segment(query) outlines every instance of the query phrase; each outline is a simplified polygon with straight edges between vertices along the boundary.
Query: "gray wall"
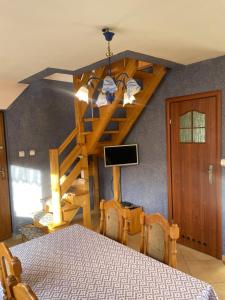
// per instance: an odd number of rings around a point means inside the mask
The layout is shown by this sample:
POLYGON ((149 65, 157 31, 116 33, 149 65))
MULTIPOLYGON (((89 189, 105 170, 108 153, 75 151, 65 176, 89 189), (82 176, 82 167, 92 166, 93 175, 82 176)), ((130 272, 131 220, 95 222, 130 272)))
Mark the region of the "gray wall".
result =
POLYGON ((5 113, 6 137, 8 147, 8 156, 11 202, 13 224, 14 230, 18 225, 31 220, 31 213, 41 207, 40 198, 45 198, 51 195, 50 188, 49 161, 48 149, 58 147, 74 127, 74 107, 73 103, 74 99, 72 89, 72 84, 44 80, 40 80, 31 84, 5 113), (25 158, 19 158, 17 152, 21 150, 25 151, 25 158), (29 151, 33 149, 36 151, 36 156, 32 157, 28 155, 29 151))
MULTIPOLYGON (((129 201, 143 206, 147 212, 160 212, 167 217, 168 209, 166 163, 166 135, 165 112, 165 99, 169 97, 177 96, 219 89, 222 90, 222 95, 225 95, 225 56, 174 69, 169 72, 136 124, 124 143, 139 143, 140 164, 137 166, 123 167, 121 172, 122 174, 122 197, 123 201, 129 201)), ((110 169, 105 169, 101 163, 101 197, 107 199, 112 198, 111 183, 112 175, 110 169)), ((225 171, 223 167, 222 172, 222 199, 223 231, 223 254, 225 252, 225 171)), ((222 120, 222 157, 225 158, 225 98, 223 97, 222 120)))

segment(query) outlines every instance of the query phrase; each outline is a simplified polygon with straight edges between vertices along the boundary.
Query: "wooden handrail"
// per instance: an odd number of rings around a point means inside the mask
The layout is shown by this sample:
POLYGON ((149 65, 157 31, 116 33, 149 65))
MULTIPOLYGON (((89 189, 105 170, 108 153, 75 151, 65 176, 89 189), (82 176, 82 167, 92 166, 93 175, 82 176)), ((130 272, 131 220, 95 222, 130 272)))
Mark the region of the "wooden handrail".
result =
POLYGON ((62 183, 61 188, 61 193, 62 195, 67 192, 67 191, 70 187, 72 183, 79 174, 81 171, 82 167, 82 163, 83 162, 79 161, 70 173, 66 178, 64 182, 62 183))
POLYGON ((58 151, 60 155, 72 141, 77 135, 78 133, 78 129, 76 128, 72 130, 72 131, 67 137, 64 141, 64 142, 59 146, 58 151))
POLYGON ((63 161, 60 165, 60 177, 62 177, 66 172, 72 164, 77 158, 81 153, 81 148, 79 144, 76 145, 76 146, 68 155, 63 161))

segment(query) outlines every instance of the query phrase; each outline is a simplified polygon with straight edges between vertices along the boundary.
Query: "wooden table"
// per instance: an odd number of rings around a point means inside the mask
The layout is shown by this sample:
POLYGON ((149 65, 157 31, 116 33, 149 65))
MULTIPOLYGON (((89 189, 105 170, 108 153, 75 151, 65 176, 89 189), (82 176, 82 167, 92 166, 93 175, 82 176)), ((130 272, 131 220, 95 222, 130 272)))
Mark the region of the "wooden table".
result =
POLYGON ((174 269, 103 236, 78 225, 75 225, 70 227, 11 248, 12 253, 21 260, 23 268, 23 273, 22 280, 30 285, 40 300, 67 299, 88 299, 95 300, 100 299, 104 300, 117 299, 139 299, 143 300, 148 299, 175 299, 184 300, 205 299, 212 300, 217 299, 213 289, 210 285, 174 269))

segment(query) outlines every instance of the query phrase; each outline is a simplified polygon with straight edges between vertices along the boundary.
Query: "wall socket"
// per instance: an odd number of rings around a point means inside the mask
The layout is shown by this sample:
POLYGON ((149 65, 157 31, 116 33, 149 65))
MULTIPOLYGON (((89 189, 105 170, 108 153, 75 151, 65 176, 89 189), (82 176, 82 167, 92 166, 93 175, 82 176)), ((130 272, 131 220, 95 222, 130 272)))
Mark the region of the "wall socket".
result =
POLYGON ((26 157, 25 156, 25 151, 19 151, 18 154, 20 158, 26 157))
POLYGON ((225 159, 221 159, 221 166, 225 166, 225 159))
POLYGON ((30 156, 35 156, 36 155, 36 151, 34 150, 30 150, 29 153, 30 156))

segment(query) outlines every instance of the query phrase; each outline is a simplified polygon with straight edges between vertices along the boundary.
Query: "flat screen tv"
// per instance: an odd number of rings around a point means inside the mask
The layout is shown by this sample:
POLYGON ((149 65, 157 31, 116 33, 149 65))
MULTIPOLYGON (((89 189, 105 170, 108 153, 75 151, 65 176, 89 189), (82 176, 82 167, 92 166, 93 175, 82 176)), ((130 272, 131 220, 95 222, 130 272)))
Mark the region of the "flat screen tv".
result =
POLYGON ((131 145, 126 145, 108 146, 104 147, 104 157, 105 167, 119 166, 136 165, 138 164, 138 149, 137 144, 129 144, 131 145))

